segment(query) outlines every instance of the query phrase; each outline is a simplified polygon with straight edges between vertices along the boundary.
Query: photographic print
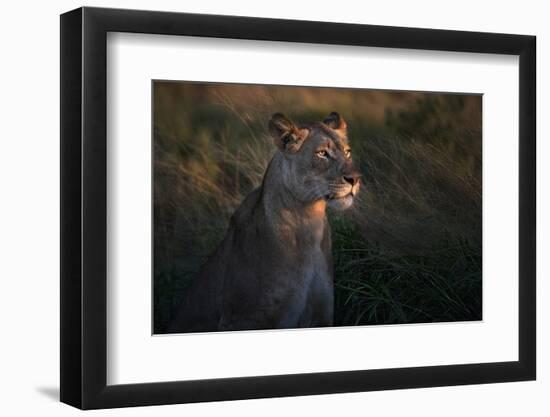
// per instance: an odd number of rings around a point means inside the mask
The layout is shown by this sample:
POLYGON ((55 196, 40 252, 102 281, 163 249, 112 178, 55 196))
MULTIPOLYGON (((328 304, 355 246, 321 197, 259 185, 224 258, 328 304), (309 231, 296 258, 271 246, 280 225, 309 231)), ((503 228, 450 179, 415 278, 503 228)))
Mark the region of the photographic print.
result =
POLYGON ((153 334, 159 334, 468 321, 482 320, 482 96, 475 94, 192 82, 156 79, 152 83, 153 109, 153 334))

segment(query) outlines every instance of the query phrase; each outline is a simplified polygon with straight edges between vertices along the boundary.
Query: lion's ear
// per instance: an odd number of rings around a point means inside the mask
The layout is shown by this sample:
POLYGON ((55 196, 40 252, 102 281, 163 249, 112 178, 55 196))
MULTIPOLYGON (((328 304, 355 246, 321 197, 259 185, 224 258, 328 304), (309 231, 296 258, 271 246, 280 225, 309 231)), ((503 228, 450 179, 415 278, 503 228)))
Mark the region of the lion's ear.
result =
POLYGON ((341 136, 347 136, 347 124, 343 117, 336 112, 333 112, 323 120, 323 123, 332 129, 337 131, 341 136))
POLYGON ((287 117, 280 113, 275 113, 269 121, 269 130, 274 140, 275 145, 282 151, 293 153, 298 151, 304 141, 307 137, 309 133, 309 129, 300 129, 291 121, 287 117))

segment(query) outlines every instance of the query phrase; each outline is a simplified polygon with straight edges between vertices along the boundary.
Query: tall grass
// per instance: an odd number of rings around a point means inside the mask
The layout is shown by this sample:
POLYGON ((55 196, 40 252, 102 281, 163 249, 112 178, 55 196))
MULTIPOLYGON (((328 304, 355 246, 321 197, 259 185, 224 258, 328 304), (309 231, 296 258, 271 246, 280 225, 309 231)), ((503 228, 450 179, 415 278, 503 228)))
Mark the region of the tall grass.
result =
POLYGON ((174 309, 197 270, 224 236, 229 218, 246 195, 260 184, 267 165, 275 150, 267 134, 267 122, 272 113, 281 111, 298 121, 319 120, 335 109, 348 120, 355 161, 364 175, 364 185, 352 209, 342 213, 330 213, 335 261, 335 325, 342 325, 474 320, 481 319, 481 97, 473 96, 374 91, 156 82, 154 88, 154 318, 156 334, 164 331, 174 309))

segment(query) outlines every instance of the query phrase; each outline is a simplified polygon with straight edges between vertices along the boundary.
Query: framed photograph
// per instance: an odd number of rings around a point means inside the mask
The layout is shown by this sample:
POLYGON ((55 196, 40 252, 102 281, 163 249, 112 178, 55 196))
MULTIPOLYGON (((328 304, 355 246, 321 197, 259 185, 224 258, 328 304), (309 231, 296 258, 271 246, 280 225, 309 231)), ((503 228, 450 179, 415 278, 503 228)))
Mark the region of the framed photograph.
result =
POLYGON ((536 374, 535 259, 536 214, 535 169, 535 37, 531 36, 83 7, 61 15, 61 401, 85 409, 533 380, 536 374))

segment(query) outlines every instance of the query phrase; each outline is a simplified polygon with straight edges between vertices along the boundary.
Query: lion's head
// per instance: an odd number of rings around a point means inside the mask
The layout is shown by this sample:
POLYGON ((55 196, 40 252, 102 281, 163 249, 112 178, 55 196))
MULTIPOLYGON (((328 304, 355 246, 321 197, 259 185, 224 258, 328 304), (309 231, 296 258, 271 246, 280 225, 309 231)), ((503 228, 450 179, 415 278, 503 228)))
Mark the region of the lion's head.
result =
POLYGON ((347 135, 347 125, 343 118, 337 113, 333 112, 324 121, 303 125, 296 125, 282 114, 278 113, 274 114, 269 123, 269 129, 276 145, 284 157, 283 168, 281 175, 283 184, 294 197, 305 204, 313 203, 320 200, 326 200, 329 207, 337 209, 345 209, 351 206, 360 186, 360 175, 353 165, 351 150, 347 135))

